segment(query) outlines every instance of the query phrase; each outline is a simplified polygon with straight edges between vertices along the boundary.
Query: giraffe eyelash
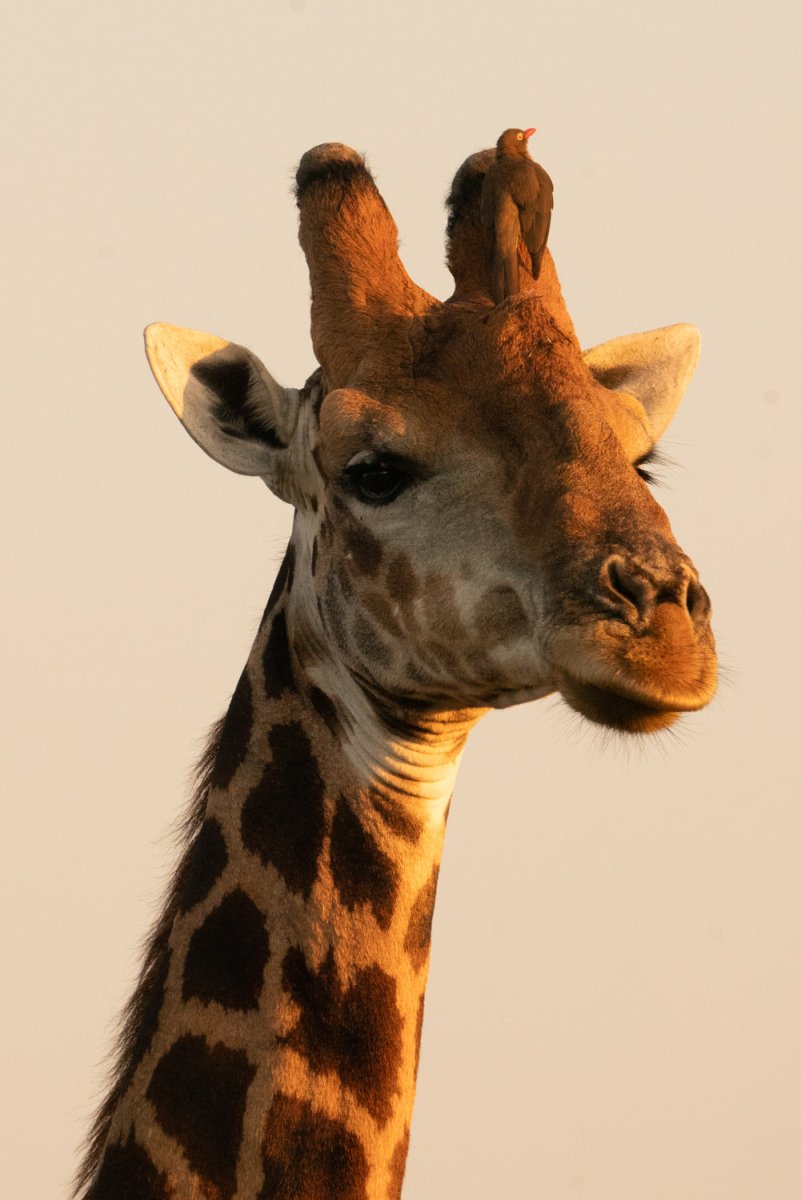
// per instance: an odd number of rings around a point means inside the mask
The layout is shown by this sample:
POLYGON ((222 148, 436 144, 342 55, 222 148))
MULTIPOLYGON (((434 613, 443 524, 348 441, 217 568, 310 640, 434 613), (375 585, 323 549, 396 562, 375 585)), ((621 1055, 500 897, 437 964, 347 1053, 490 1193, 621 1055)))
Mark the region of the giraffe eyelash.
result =
POLYGON ((662 482, 662 469, 669 465, 669 459, 655 446, 635 461, 633 466, 640 478, 650 486, 659 486, 662 482))

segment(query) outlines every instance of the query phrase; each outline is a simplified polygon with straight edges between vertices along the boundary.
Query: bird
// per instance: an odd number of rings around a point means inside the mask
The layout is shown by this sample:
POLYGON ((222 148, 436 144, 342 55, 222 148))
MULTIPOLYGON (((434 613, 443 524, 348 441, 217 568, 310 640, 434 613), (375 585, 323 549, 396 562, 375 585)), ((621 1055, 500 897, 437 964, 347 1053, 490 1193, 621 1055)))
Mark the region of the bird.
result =
POLYGON ((486 172, 481 192, 481 220, 492 261, 492 291, 496 304, 520 292, 518 253, 518 239, 522 236, 531 256, 531 272, 534 279, 538 279, 549 231, 553 204, 553 183, 544 168, 529 157, 528 140, 536 128, 521 129, 511 128, 504 131, 497 140, 495 161, 486 172))

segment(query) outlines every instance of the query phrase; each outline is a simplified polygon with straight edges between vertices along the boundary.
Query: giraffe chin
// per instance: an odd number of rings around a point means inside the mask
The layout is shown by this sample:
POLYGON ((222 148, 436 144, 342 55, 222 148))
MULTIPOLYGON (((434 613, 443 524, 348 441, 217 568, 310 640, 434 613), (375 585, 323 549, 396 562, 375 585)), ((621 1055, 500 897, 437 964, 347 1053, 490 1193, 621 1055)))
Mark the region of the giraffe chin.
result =
POLYGON ((652 704, 592 683, 564 675, 560 683, 559 690, 563 698, 571 708, 594 723, 616 731, 634 734, 646 734, 655 733, 670 727, 682 714, 675 709, 663 708, 656 702, 652 704))

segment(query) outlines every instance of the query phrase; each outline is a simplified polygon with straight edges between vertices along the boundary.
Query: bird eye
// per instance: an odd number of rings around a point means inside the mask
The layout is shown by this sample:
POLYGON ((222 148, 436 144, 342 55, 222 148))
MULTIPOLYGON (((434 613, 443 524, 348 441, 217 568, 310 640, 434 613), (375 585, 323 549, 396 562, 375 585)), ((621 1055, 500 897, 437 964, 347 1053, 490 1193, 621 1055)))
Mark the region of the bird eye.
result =
POLYGON ((408 469, 401 463, 385 459, 368 459, 354 464, 346 469, 346 479, 349 486, 359 499, 366 503, 374 505, 383 505, 391 502, 411 483, 411 475, 408 469))

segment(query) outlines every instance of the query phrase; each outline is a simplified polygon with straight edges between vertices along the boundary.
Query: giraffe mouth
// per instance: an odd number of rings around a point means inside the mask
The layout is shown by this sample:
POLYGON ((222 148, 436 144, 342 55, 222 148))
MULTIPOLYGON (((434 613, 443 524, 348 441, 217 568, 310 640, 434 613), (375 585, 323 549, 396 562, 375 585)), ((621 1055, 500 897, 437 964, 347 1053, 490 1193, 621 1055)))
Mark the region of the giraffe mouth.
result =
POLYGON ((596 724, 629 733, 652 733, 668 727, 683 713, 702 709, 716 692, 717 662, 711 632, 706 628, 697 633, 688 617, 674 605, 662 604, 646 632, 637 635, 619 622, 594 622, 589 628, 573 627, 562 629, 552 638, 549 656, 553 665, 555 685, 568 705, 596 724))

